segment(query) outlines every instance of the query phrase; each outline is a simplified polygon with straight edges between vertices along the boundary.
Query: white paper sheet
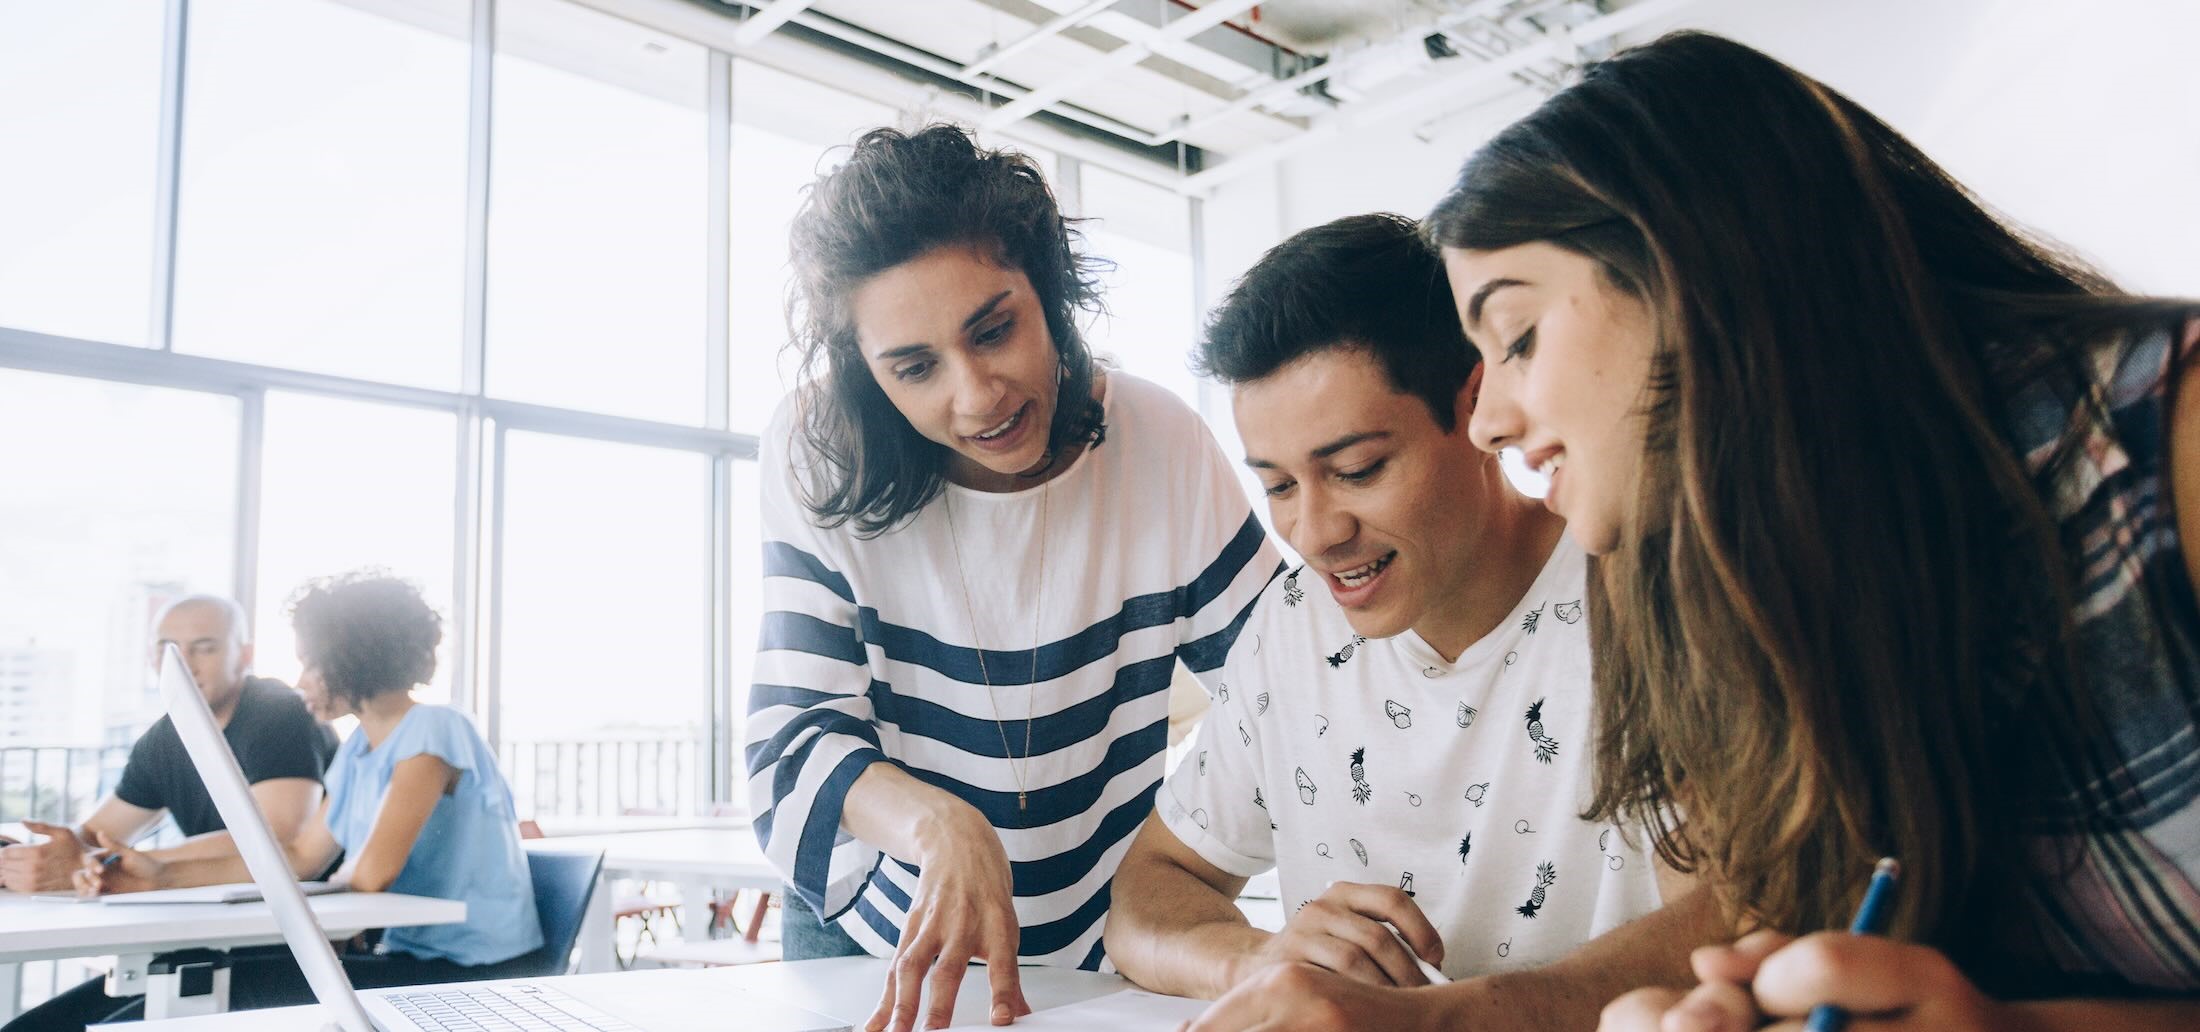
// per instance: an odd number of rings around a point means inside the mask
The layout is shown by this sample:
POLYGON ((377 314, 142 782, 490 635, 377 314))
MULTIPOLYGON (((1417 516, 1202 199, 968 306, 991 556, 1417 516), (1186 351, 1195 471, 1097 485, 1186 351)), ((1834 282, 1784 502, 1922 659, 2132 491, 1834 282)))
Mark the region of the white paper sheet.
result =
MULTIPOLYGON (((1066 1006, 1038 1011, 1007 1026, 1007 1032, 1170 1032, 1184 1022, 1197 1018, 1210 1005, 1209 1001, 1161 995, 1129 988, 1113 994, 1066 1006)), ((1003 1032, 999 1027, 983 1023, 954 1026, 946 1032, 1003 1032)))

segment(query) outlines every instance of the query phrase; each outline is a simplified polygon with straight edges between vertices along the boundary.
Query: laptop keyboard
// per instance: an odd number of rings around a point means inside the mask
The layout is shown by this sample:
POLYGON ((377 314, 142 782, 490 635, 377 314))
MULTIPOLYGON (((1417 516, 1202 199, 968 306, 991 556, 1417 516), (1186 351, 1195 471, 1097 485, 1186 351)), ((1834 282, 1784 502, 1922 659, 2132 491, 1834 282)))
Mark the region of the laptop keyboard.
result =
POLYGON ((523 983, 499 986, 412 991, 384 994, 384 1000, 426 1032, 641 1032, 637 1027, 580 1002, 555 989, 533 984, 523 983))

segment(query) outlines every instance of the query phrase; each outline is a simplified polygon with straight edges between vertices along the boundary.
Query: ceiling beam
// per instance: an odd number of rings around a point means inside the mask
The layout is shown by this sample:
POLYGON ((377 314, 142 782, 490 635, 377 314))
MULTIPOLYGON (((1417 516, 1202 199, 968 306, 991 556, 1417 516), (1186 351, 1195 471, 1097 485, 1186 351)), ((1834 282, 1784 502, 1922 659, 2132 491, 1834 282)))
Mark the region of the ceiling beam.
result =
POLYGON ((767 36, 812 5, 815 0, 774 0, 769 5, 762 8, 741 23, 735 37, 736 48, 745 49, 767 36))
POLYGON ((982 75, 1033 46, 1081 24, 1116 4, 1120 0, 1091 0, 1084 5, 1055 17, 1025 35, 982 54, 978 59, 962 68, 962 76, 975 78, 982 75))
POLYGON ((1335 116, 1302 134, 1249 151, 1213 168, 1189 176, 1180 182, 1180 192, 1203 196, 1222 183, 1269 166, 1293 154, 1335 138, 1348 129, 1363 129, 1424 116, 1479 85, 1508 78, 1515 72, 1549 59, 1569 60, 1579 48, 1676 14, 1701 0, 1644 0, 1565 31, 1552 31, 1544 41, 1517 49, 1495 60, 1445 73, 1410 91, 1379 102, 1346 107, 1335 116))
MULTIPOLYGON (((1355 53, 1344 55, 1287 78, 1263 85, 1240 96, 1223 107, 1178 122, 1154 135, 1155 143, 1172 142, 1238 115, 1257 106, 1274 102, 1310 85, 1325 81, 1366 61, 1383 59, 1380 51, 1374 48, 1365 48, 1355 53)), ((1484 18, 1507 0, 1480 0, 1422 27, 1409 30, 1410 34, 1426 35, 1440 33, 1472 19, 1484 18)))
MULTIPOLYGON (((1053 104, 1078 88, 1113 71, 1131 66, 1154 52, 1146 43, 1126 42, 1097 60, 1034 89, 1023 97, 994 111, 981 124, 988 131, 998 131, 1053 104)), ((1255 6, 1259 0, 1211 0, 1204 6, 1160 30, 1159 41, 1180 41, 1217 26, 1255 6)))
POLYGON ((1149 43, 1159 57, 1190 65, 1231 88, 1224 91, 1209 90, 1219 96, 1235 96, 1251 72, 1275 79, 1315 62, 1308 57, 1232 24, 1224 24, 1173 43, 1161 41, 1158 33, 1186 12, 1168 0, 1153 2, 1122 2, 1092 20, 1090 28, 1127 41, 1149 43), (1235 66, 1231 71, 1217 71, 1216 61, 1235 66))

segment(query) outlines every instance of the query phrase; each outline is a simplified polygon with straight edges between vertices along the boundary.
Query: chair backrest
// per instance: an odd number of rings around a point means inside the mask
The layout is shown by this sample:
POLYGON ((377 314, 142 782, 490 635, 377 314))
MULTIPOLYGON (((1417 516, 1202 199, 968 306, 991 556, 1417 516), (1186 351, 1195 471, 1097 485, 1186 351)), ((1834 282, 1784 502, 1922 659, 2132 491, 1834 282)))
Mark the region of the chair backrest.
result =
POLYGON ((602 864, 603 852, 559 852, 528 850, 528 861, 544 943, 542 948, 526 957, 539 965, 539 969, 513 973, 510 977, 535 977, 566 974, 602 864))

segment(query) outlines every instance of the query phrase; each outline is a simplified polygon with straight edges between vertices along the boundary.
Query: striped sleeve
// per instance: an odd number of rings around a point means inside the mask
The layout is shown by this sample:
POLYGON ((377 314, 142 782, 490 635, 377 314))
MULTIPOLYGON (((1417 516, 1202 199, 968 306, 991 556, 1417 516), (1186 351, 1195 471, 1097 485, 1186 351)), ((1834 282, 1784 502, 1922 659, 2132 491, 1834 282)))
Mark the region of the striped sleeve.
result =
POLYGON ((1177 655, 1189 670, 1206 683, 1222 665, 1264 588, 1283 569, 1282 559, 1253 511, 1239 479, 1204 424, 1193 417, 1190 421, 1202 456, 1190 474, 1196 478, 1192 496, 1203 500, 1194 521, 1181 531, 1196 547, 1194 554, 1204 563, 1180 591, 1180 635, 1177 655))
POLYGON ((802 502, 786 452, 785 420, 778 420, 767 435, 760 464, 763 545, 761 617, 745 734, 745 758, 754 828, 766 856, 807 904, 829 920, 850 907, 880 859, 880 852, 849 835, 840 827, 843 805, 851 784, 873 762, 883 762, 857 605, 848 580, 835 568, 829 532, 815 526, 802 502))

